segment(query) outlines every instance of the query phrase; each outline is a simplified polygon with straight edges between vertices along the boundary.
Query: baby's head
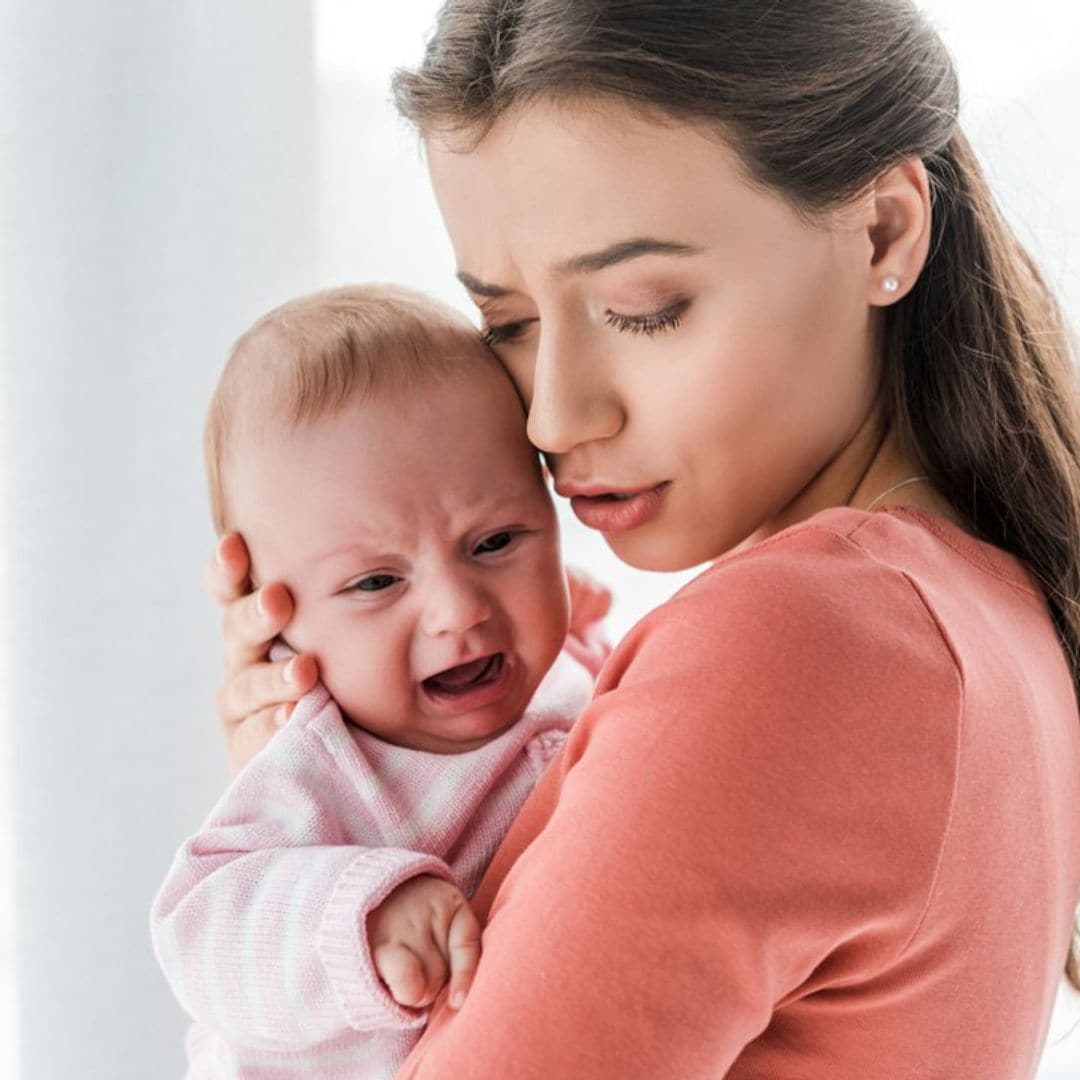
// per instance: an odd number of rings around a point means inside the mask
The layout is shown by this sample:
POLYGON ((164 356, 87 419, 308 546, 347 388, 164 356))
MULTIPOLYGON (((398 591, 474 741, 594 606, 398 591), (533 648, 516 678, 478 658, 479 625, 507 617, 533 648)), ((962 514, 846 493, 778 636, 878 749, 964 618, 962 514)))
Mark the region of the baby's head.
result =
POLYGON ((410 290, 389 286, 346 286, 294 300, 261 317, 235 344, 214 397, 206 425, 206 455, 214 521, 219 533, 239 531, 251 554, 253 584, 281 581, 291 590, 296 610, 285 636, 292 648, 317 656, 321 677, 348 719, 389 742, 438 753, 458 753, 480 746, 515 723, 563 645, 568 626, 568 603, 555 514, 535 451, 526 438, 524 412, 511 382, 473 328, 452 310, 410 290))

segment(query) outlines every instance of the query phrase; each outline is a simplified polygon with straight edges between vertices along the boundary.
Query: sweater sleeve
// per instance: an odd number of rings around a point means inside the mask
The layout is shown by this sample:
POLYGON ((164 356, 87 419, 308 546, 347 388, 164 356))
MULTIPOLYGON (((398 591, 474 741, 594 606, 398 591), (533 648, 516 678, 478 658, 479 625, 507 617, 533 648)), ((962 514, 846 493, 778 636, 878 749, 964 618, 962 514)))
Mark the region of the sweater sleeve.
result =
POLYGON ((785 1004, 816 986, 840 985, 893 961, 916 931, 930 894, 952 794, 961 688, 953 655, 909 581, 882 567, 844 578, 779 564, 764 574, 737 564, 713 570, 636 627, 608 662, 593 700, 509 835, 492 866, 504 874, 488 915, 478 976, 460 1013, 452 1013, 441 995, 426 1033, 397 1076, 404 1078, 619 1078, 720 1077, 785 1004))
POLYGON ((402 1008, 390 996, 373 968, 364 920, 401 882, 422 873, 454 880, 445 862, 425 854, 378 846, 375 826, 371 848, 347 842, 342 833, 344 784, 322 742, 300 726, 290 724, 239 774, 198 833, 182 845, 151 907, 151 934, 155 952, 176 997, 189 1014, 237 1045, 272 1050, 305 1048, 348 1030, 421 1027, 428 1011, 402 1008))

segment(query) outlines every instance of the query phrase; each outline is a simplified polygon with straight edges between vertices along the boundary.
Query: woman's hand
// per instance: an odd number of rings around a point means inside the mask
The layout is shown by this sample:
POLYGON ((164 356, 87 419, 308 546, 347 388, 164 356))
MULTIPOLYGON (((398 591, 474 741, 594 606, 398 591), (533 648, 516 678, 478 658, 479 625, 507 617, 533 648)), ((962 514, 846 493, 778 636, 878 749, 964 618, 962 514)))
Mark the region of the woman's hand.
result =
POLYGON ((260 750, 287 719, 293 704, 314 685, 318 674, 316 662, 312 656, 298 655, 287 661, 272 663, 267 660, 270 645, 291 619, 294 607, 288 590, 279 583, 270 583, 252 593, 249 578, 250 563, 244 540, 236 533, 223 536, 204 573, 204 586, 213 599, 224 606, 223 633, 224 681, 215 698, 230 767, 234 775, 260 750))

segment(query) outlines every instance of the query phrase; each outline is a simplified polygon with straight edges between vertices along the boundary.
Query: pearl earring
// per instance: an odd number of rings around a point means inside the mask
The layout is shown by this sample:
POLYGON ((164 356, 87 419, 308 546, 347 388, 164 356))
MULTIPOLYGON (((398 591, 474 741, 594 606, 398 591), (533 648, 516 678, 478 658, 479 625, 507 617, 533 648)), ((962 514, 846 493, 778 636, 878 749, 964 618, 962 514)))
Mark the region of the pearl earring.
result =
POLYGON ((898 278, 890 275, 884 278, 881 284, 884 291, 888 293, 895 293, 899 288, 900 283, 898 278))

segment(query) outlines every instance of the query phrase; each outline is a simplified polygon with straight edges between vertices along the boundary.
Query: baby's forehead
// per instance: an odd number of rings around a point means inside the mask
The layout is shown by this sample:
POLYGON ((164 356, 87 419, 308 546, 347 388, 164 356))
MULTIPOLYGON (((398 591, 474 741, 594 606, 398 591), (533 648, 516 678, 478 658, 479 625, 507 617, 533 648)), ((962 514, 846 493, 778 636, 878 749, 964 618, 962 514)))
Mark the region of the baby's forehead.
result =
POLYGON ((525 413, 506 375, 500 372, 494 378, 481 372, 475 377, 421 380, 408 387, 386 388, 353 397, 341 405, 298 420, 287 399, 268 396, 235 433, 233 461, 236 481, 272 482, 274 474, 301 458, 314 480, 347 471, 360 498, 366 486, 385 489, 387 477, 396 478, 400 486, 441 487, 452 484, 459 505, 463 496, 479 502, 489 496, 502 498, 509 489, 523 493, 535 490, 539 474, 539 456, 527 441, 525 413))

